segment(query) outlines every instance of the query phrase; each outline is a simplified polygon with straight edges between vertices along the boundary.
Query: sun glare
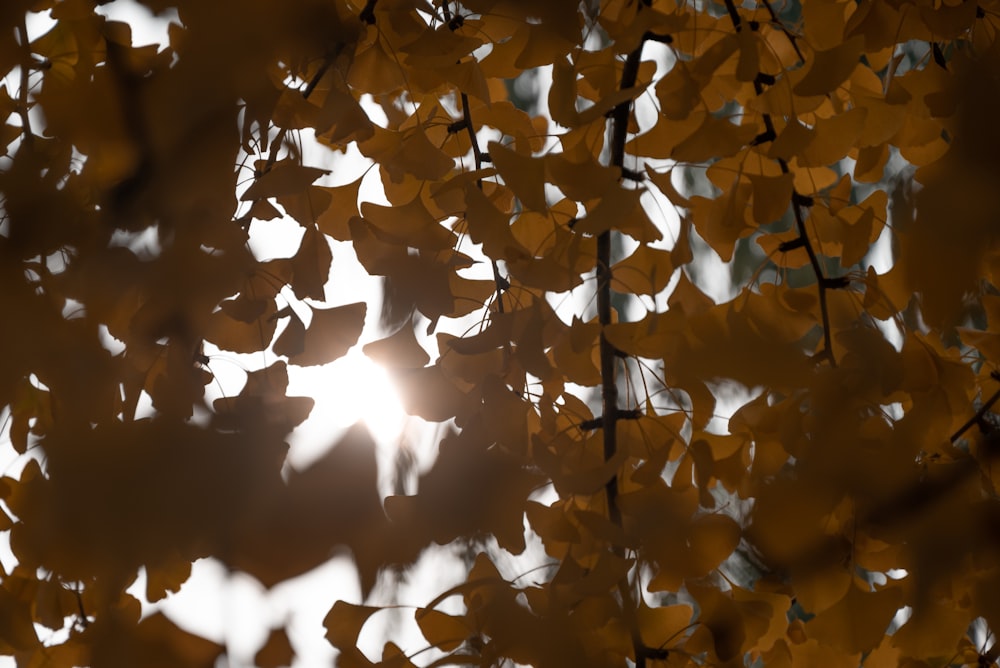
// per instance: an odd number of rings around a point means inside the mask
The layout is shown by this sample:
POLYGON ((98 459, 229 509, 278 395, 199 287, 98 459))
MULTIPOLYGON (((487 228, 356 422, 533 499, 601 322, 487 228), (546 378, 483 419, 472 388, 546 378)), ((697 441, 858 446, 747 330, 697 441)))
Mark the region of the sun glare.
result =
POLYGON ((403 409, 396 390, 387 371, 355 348, 342 358, 321 367, 290 367, 288 396, 311 396, 316 402, 310 417, 296 432, 296 441, 290 454, 291 462, 296 467, 306 464, 323 453, 335 435, 359 420, 364 422, 379 445, 391 446, 400 440, 408 416, 403 409))

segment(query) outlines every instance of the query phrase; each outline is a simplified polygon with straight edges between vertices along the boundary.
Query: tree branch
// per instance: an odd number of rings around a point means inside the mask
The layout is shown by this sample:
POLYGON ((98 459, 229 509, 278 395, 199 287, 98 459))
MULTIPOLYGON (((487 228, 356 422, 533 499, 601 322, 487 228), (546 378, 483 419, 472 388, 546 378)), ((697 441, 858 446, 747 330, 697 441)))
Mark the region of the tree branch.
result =
MULTIPOLYGON (((617 422, 621 415, 618 406, 618 391, 616 379, 617 351, 606 337, 603 329, 612 323, 611 261, 612 231, 608 230, 599 234, 597 241, 597 263, 596 272, 597 286, 598 320, 601 325, 600 346, 600 367, 602 382, 602 406, 603 452, 605 461, 610 461, 617 453, 617 422)), ((615 107, 611 115, 610 165, 621 169, 624 165, 624 152, 632 103, 629 99, 615 107)), ((635 615, 635 603, 627 575, 619 583, 618 587, 625 619, 631 633, 637 668, 645 668, 648 652, 642 641, 635 615)), ((620 91, 635 87, 643 45, 641 41, 639 46, 627 56, 621 76, 620 91)), ((618 478, 616 472, 605 485, 609 519, 619 527, 622 523, 621 514, 617 504, 618 490, 618 478)), ((613 550, 620 556, 624 555, 624 549, 616 545, 613 550)))

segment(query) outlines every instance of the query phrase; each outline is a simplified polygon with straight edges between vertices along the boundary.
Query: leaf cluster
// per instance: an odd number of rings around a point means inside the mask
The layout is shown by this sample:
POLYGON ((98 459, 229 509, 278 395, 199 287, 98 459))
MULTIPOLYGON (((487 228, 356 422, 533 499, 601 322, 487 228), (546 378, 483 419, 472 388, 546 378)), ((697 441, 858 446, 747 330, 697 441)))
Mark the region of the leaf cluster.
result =
MULTIPOLYGON (((0 583, 0 650, 24 665, 215 665, 225 648, 180 629, 161 614, 140 619, 140 602, 126 591, 143 569, 150 602, 179 589, 198 558, 214 557, 272 587, 348 550, 367 596, 384 570, 412 564, 429 545, 484 545, 460 583, 414 611, 423 646, 386 645, 380 658, 359 650, 358 635, 380 607, 333 600, 324 624, 340 665, 727 666, 983 666, 995 660, 1000 577, 996 461, 1000 444, 990 409, 1000 396, 999 199, 999 7, 990 0, 805 0, 796 3, 653 0, 238 0, 142 0, 155 15, 175 11, 167 45, 134 46, 129 24, 105 19, 94 0, 16 0, 1 7, 0 303, 10 323, 0 330, 0 401, 21 466, 0 478, 0 524, 15 559, 0 583), (319 366, 345 355, 374 316, 366 303, 328 303, 332 241, 347 242, 368 274, 384 278, 396 330, 363 350, 391 370, 408 413, 444 425, 435 463, 419 477, 414 494, 380 495, 373 442, 362 426, 351 428, 311 468, 282 475, 288 436, 312 412, 313 398, 288 396, 288 366, 319 366), (711 294, 697 278, 708 254, 727 264, 742 250, 759 264, 730 299, 711 294), (370 172, 344 175, 307 163, 298 138, 309 134, 331 151, 362 155, 370 172), (267 258, 251 250, 253 233, 285 217, 302 230, 291 255, 267 258), (259 359, 236 396, 211 398, 214 361, 243 354, 259 359), (544 115, 531 115, 508 99, 509 81, 550 76, 544 115), (528 573, 503 572, 504 557, 524 553, 543 567, 528 573), (40 37, 27 28, 41 14, 52 24, 40 37)), ((294 654, 284 629, 276 629, 255 659, 263 667, 289 664, 294 654)))

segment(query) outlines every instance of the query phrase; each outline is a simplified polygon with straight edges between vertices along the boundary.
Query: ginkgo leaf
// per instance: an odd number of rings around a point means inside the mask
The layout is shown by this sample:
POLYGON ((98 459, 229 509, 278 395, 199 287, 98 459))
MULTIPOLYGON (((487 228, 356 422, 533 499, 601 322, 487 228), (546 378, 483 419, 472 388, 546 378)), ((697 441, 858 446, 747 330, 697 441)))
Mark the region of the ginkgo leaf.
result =
POLYGON ((612 266, 612 286, 616 291, 637 294, 655 295, 662 291, 667 285, 673 274, 674 268, 670 251, 654 248, 644 244, 638 247, 631 255, 612 266))
POLYGON ((652 648, 663 649, 679 644, 689 627, 694 612, 690 606, 681 604, 652 608, 641 603, 636 612, 639 630, 645 645, 652 648))
POLYGON ((747 215, 750 210, 748 206, 754 187, 748 182, 737 180, 729 190, 717 198, 710 199, 699 196, 692 197, 691 218, 698 233, 719 255, 725 261, 729 261, 732 257, 737 240, 752 233, 753 227, 747 222, 747 215))
POLYGON ((295 654, 287 634, 284 628, 271 629, 271 631, 265 643, 254 657, 255 664, 261 668, 279 668, 292 665, 295 658, 295 654))
POLYGON ((341 186, 329 187, 320 187, 330 196, 329 204, 325 210, 319 213, 315 221, 320 231, 340 241, 346 241, 350 239, 349 222, 351 218, 359 215, 358 198, 361 183, 364 177, 363 176, 350 183, 341 186))
POLYGON ((343 650, 349 650, 357 645, 359 635, 363 627, 372 615, 382 608, 352 604, 342 600, 337 600, 324 618, 323 625, 326 629, 326 638, 336 648, 343 650))
POLYGON ((177 554, 167 555, 163 563, 147 566, 146 599, 150 602, 155 602, 164 598, 170 593, 176 593, 191 575, 191 563, 177 554))
POLYGON ((324 235, 313 226, 308 226, 305 230, 298 250, 291 260, 293 275, 291 286, 296 296, 301 299, 308 297, 321 300, 325 298, 325 286, 329 277, 330 265, 332 261, 332 253, 328 242, 324 235))
POLYGON ((511 230, 509 216, 498 209, 494 205, 480 189, 470 185, 466 187, 465 198, 465 218, 470 238, 477 243, 482 243, 484 252, 491 258, 503 259, 521 257, 526 257, 530 254, 514 236, 511 230))
POLYGON ((386 338, 363 345, 363 352, 377 362, 388 368, 420 368, 425 366, 430 360, 429 356, 416 339, 412 319, 411 317, 400 328, 397 332, 386 338))
POLYGON ((655 241, 662 238, 662 234, 650 220, 640 202, 642 190, 632 190, 616 186, 605 192, 593 209, 589 210, 586 216, 576 221, 573 228, 576 232, 581 232, 595 236, 612 229, 616 229, 629 235, 641 242, 655 241))
POLYGON ((488 149, 490 156, 499 173, 504 179, 505 184, 513 191, 525 207, 537 211, 544 211, 548 207, 544 192, 545 176, 545 162, 541 159, 522 155, 508 148, 497 142, 489 142, 488 149))
POLYGON ((381 240, 405 246, 435 251, 452 247, 454 240, 454 235, 441 225, 429 212, 420 195, 406 203, 393 206, 382 206, 366 202, 360 207, 363 218, 379 231, 381 240))
POLYGON ((814 96, 826 94, 833 90, 846 80, 858 65, 865 42, 863 36, 858 35, 845 39, 840 45, 824 50, 820 50, 815 53, 810 67, 805 74, 793 87, 793 91, 796 95, 805 96, 814 96))
POLYGON ((276 163, 253 183, 241 196, 241 200, 245 201, 296 194, 305 191, 307 187, 319 178, 329 173, 328 170, 300 165, 295 163, 282 161, 276 163))
POLYGON ((892 645, 907 655, 916 658, 927 658, 953 655, 970 622, 970 611, 945 605, 936 604, 929 601, 915 607, 914 613, 904 625, 893 634, 892 645))
POLYGON ((670 157, 680 162, 702 162, 714 158, 733 155, 750 142, 759 130, 751 124, 737 125, 726 119, 720 119, 706 113, 700 126, 691 134, 673 148, 670 157))
POLYGON ((209 317, 205 332, 205 338, 221 349, 241 353, 249 353, 268 345, 273 337, 277 326, 276 320, 270 316, 277 310, 272 300, 264 303, 264 309, 259 317, 251 321, 246 321, 239 319, 248 316, 261 304, 252 304, 253 300, 236 300, 231 306, 220 305, 220 310, 209 317), (225 309, 234 310, 238 318, 229 315, 225 309))
POLYGON ((850 653, 870 651, 878 645, 892 619, 902 603, 902 593, 898 588, 890 587, 874 592, 861 591, 856 585, 852 584, 840 602, 810 620, 806 625, 806 630, 809 635, 827 644, 841 648, 850 653))
POLYGON ((646 168, 647 176, 653 184, 657 186, 670 202, 677 206, 690 207, 690 203, 687 197, 681 194, 674 186, 672 182, 673 169, 663 173, 655 172, 647 163, 646 168))
POLYGON ((837 162, 842 157, 856 144, 866 125, 867 111, 861 107, 856 107, 830 118, 817 120, 812 129, 812 139, 799 154, 799 164, 806 166, 822 166, 837 162))
POLYGON ((749 176, 753 189, 753 203, 752 208, 754 220, 760 224, 767 224, 781 219, 787 210, 791 202, 793 187, 793 180, 791 174, 783 174, 777 177, 749 176))
POLYGON ((453 650, 462 645, 469 636, 473 635, 473 631, 463 617, 449 615, 434 609, 422 608, 416 611, 415 618, 421 632, 430 645, 446 652, 453 650))
POLYGON ((28 602, 19 600, 5 588, 0 588, 0 613, 7 622, 7 628, 3 637, 4 642, 16 649, 22 651, 31 651, 40 643, 32 623, 33 616, 28 602))
POLYGON ((462 411, 468 399, 451 381, 444 377, 439 366, 434 365, 417 369, 406 369, 394 370, 393 377, 403 405, 408 414, 420 416, 426 420, 440 422, 450 419, 462 411))
POLYGON ((274 344, 275 353, 287 355, 289 363, 300 366, 322 365, 341 357, 356 343, 364 327, 367 306, 363 301, 351 304, 326 308, 311 305, 312 318, 308 327, 304 328, 296 315, 292 313, 290 324, 274 344))
POLYGON ((539 480, 538 474, 523 469, 516 458, 490 447, 490 437, 482 424, 472 422, 459 433, 451 433, 442 440, 434 466, 420 477, 416 496, 390 496, 385 503, 386 512, 395 525, 429 541, 446 544, 460 536, 471 536, 485 530, 494 535, 503 548, 518 554, 525 549, 524 534, 524 508, 529 494, 539 480))

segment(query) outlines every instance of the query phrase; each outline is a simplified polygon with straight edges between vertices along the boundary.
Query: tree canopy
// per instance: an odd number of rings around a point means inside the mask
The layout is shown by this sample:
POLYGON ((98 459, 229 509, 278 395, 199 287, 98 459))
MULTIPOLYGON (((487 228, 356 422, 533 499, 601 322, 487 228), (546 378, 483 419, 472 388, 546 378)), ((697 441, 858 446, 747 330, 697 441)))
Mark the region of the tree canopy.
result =
MULTIPOLYGON (((0 6, 0 144, 0 307, 0 403, 17 464, 0 477, 0 527, 15 561, 0 583, 0 651, 22 666, 214 666, 225 649, 158 614, 143 617, 131 586, 143 571, 148 602, 180 589, 198 558, 213 557, 271 587, 347 552, 367 596, 385 571, 408 567, 430 544, 471 547, 464 580, 411 612, 426 642, 367 655, 357 647, 361 631, 382 607, 332 599, 324 627, 341 665, 724 666, 985 666, 1000 655, 999 435, 992 407, 1000 396, 1000 44, 1000 3, 983 0, 138 0, 151 13, 171 18, 167 45, 134 44, 129 24, 104 18, 100 0, 5 0, 0 6), (371 437, 359 424, 304 470, 283 470, 289 435, 311 413, 313 398, 288 395, 288 367, 322 365, 345 355, 379 313, 367 304, 328 301, 333 241, 347 242, 368 274, 385 278, 384 336, 363 351, 391 371, 408 413, 443 425, 435 459, 410 490, 384 494, 371 437), (265 257, 248 242, 280 218, 298 222, 302 239, 289 257, 265 257), (241 354, 257 359, 235 397, 211 391, 215 361, 241 354), (332 152, 364 157, 367 170, 348 174, 312 163, 302 144, 314 140, 332 152), (531 556, 532 569, 511 573, 497 555, 531 556), (708 294, 709 266, 724 273, 728 295, 708 294), (34 36, 28 24, 42 15, 52 27, 34 36)), ((294 650, 279 628, 255 658, 260 666, 287 665, 294 650)))

